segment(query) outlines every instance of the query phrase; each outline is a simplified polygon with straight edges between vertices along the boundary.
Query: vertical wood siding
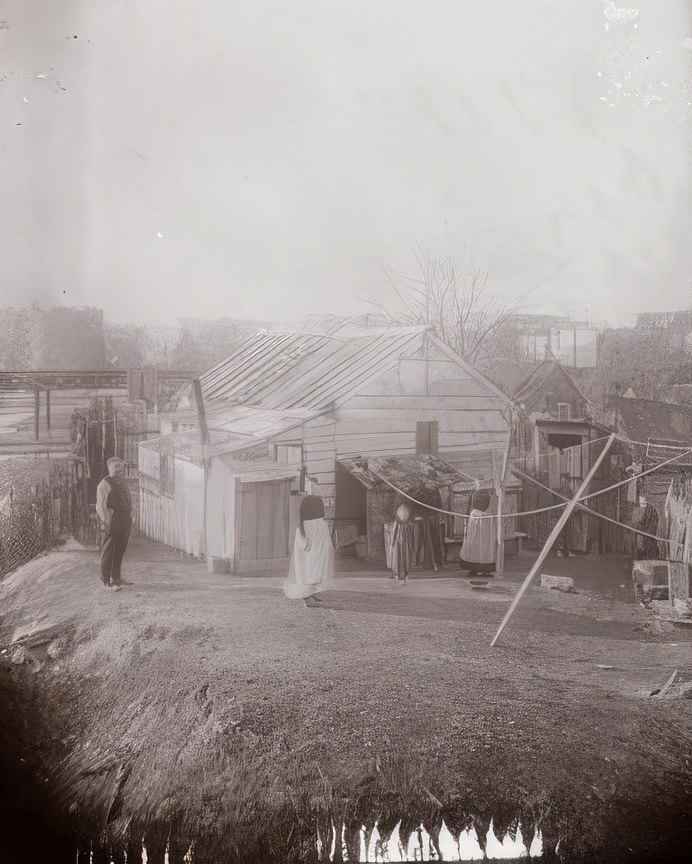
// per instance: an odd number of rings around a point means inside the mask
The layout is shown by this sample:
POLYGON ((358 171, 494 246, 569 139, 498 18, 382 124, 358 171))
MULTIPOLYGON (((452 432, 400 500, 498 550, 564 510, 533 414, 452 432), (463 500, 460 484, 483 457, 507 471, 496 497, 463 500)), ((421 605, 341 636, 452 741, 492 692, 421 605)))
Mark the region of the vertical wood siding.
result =
POLYGON ((140 528, 143 534, 187 553, 198 556, 205 553, 203 540, 204 534, 203 520, 204 502, 204 473, 202 467, 180 459, 174 459, 175 483, 175 498, 160 493, 160 453, 156 450, 141 447, 139 451, 140 505, 140 528))

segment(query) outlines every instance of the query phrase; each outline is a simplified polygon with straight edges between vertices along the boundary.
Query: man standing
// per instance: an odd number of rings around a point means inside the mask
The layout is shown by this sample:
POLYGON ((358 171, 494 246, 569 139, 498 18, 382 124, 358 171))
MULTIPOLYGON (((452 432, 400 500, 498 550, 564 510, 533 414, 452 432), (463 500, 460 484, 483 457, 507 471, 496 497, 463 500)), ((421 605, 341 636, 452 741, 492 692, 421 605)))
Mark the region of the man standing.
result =
POLYGON ((125 463, 120 457, 112 457, 107 460, 108 476, 99 483, 97 489, 96 512, 106 530, 105 536, 101 547, 101 572, 104 585, 119 590, 122 586, 121 571, 121 563, 126 550, 132 525, 130 492, 124 477, 125 463))

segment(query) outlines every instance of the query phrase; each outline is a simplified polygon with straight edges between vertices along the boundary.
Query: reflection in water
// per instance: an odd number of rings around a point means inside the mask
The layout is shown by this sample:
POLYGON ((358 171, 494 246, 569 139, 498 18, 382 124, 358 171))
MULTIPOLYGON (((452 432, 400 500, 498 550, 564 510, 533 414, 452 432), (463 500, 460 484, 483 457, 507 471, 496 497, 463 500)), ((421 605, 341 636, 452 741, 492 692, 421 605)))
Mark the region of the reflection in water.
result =
MULTIPOLYGON (((436 844, 421 824, 411 835, 408 844, 404 846, 399 835, 399 822, 388 838, 381 839, 376 825, 371 833, 363 826, 360 833, 360 851, 359 858, 361 862, 415 861, 430 861, 445 860, 469 861, 474 860, 531 857, 541 857, 543 849, 540 831, 530 840, 524 838, 518 828, 514 840, 507 834, 501 843, 494 834, 492 822, 485 838, 485 853, 481 847, 478 836, 473 828, 462 831, 457 842, 443 821, 436 844)), ((348 861, 344 825, 341 835, 344 860, 348 861)), ((334 840, 330 852, 330 860, 335 860, 334 840)), ((323 854, 322 843, 318 838, 318 853, 323 854)))
MULTIPOLYGON (((539 858, 543 855, 543 838, 538 830, 530 841, 522 836, 521 829, 517 828, 514 838, 508 833, 502 841, 498 840, 493 829, 492 820, 482 845, 474 828, 468 828, 460 833, 457 841, 443 821, 438 835, 433 839, 421 824, 410 833, 408 844, 399 834, 400 820, 392 831, 380 836, 377 825, 370 831, 363 825, 360 830, 360 842, 357 850, 349 857, 345 824, 341 829, 341 856, 336 856, 334 824, 329 834, 330 848, 327 856, 324 849, 325 839, 317 835, 317 852, 320 861, 356 861, 360 864, 377 864, 394 861, 475 861, 508 859, 539 858)), ((96 864, 97 860, 114 864, 118 864, 122 857, 102 849, 91 849, 77 852, 77 861, 81 864, 96 864)), ((182 857, 183 864, 195 864, 194 842, 182 857)), ((141 864, 149 864, 146 845, 141 846, 141 864)), ((170 864, 169 851, 167 847, 163 856, 163 864, 170 864)))
MULTIPOLYGON (((501 843, 494 834, 492 821, 485 839, 485 853, 474 828, 470 828, 461 832, 457 841, 444 823, 435 842, 422 825, 413 831, 406 846, 399 834, 399 822, 389 836, 381 837, 376 826, 370 833, 365 827, 361 828, 358 860, 367 864, 376 864, 380 862, 467 861, 494 859, 518 859, 528 857, 542 857, 543 847, 540 831, 529 841, 522 836, 521 831, 518 827, 514 839, 508 834, 501 843)), ((349 861, 345 836, 347 830, 344 825, 341 832, 342 856, 340 860, 349 861)), ((192 845, 182 859, 186 864, 194 864, 195 857, 192 845)), ((317 849, 320 860, 324 860, 323 841, 318 836, 317 849)), ((328 860, 335 861, 335 842, 333 838, 328 860)), ((142 864, 148 864, 146 846, 142 846, 142 864)), ((86 860, 94 862, 94 852, 90 851, 86 860)), ((164 864, 169 864, 168 849, 164 856, 164 864)), ((113 858, 109 855, 108 860, 114 864, 113 858)))

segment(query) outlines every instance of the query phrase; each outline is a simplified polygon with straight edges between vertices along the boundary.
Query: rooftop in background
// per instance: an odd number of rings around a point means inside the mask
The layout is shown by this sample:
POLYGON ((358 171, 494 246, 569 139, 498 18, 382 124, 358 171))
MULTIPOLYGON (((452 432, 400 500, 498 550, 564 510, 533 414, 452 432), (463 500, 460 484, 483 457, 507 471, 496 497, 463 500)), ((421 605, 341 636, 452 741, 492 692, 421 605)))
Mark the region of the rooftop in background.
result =
MULTIPOLYGON (((619 433, 627 436, 630 440, 645 443, 651 441, 692 445, 692 407, 657 401, 626 398, 621 398, 617 403, 618 425, 619 433)), ((609 408, 615 408, 612 403, 609 408)))
POLYGON ((543 332, 551 329, 568 328, 586 328, 593 327, 593 323, 586 321, 575 321, 566 316, 538 314, 516 313, 511 315, 508 321, 509 325, 526 332, 543 332))
POLYGON ((477 363, 477 368, 491 381, 511 399, 520 385, 529 377, 539 364, 531 360, 518 360, 510 358, 484 358, 477 363))
POLYGON ((687 334, 692 334, 692 309, 672 312, 662 313, 641 313, 637 315, 635 328, 640 330, 643 329, 649 330, 653 328, 667 329, 676 332, 687 334))

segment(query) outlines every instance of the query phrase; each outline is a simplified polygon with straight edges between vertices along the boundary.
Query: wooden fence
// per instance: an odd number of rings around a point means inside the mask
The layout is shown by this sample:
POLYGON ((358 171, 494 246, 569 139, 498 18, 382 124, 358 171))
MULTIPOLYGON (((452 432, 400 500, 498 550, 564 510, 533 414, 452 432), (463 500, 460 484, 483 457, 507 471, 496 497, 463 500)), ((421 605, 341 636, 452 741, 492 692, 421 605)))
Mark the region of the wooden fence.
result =
POLYGON ((86 476, 84 460, 76 457, 50 458, 44 455, 7 457, 3 459, 0 475, 0 577, 8 574, 37 555, 57 545, 69 535, 85 544, 94 542, 94 531, 86 498, 86 476))

